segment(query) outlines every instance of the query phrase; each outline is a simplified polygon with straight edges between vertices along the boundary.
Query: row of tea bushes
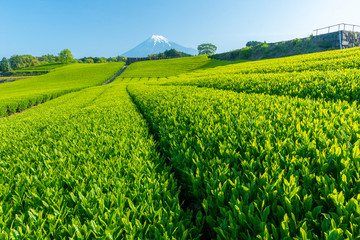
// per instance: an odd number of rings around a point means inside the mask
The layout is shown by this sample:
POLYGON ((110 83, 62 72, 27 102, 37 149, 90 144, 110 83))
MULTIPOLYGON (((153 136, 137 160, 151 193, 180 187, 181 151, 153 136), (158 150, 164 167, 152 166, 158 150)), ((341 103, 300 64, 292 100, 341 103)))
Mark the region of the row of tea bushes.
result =
POLYGON ((230 91, 215 90, 203 88, 179 86, 151 86, 135 84, 128 87, 128 91, 150 124, 153 132, 157 138, 160 152, 166 157, 173 168, 184 192, 188 199, 193 199, 192 206, 202 208, 197 214, 197 223, 206 223, 203 231, 209 231, 212 237, 222 239, 340 239, 344 238, 355 239, 360 235, 360 192, 360 171, 359 108, 356 103, 316 101, 297 98, 237 93, 230 91))
POLYGON ((21 114, 0 120, 0 208, 0 239, 187 239, 198 238, 200 234, 191 221, 191 212, 184 212, 180 207, 178 186, 170 170, 156 151, 156 146, 148 131, 147 125, 122 85, 109 85, 101 87, 90 88, 63 96, 36 107, 21 114))

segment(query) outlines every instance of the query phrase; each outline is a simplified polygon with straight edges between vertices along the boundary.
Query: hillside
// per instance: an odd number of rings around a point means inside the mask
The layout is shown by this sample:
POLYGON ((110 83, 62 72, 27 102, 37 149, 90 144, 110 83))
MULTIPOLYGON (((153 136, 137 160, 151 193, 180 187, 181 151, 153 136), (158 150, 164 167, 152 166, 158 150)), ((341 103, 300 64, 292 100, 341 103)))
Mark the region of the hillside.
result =
POLYGON ((121 69, 124 63, 109 63, 107 64, 70 64, 66 66, 59 67, 53 70, 49 74, 24 79, 12 82, 0 84, 0 117, 6 116, 10 114, 15 113, 53 98, 73 91, 77 91, 83 88, 99 85, 107 81, 121 69))
POLYGON ((205 56, 132 63, 112 84, 97 86, 120 68, 120 64, 75 64, 56 69, 46 75, 0 85, 0 97, 9 89, 16 99, 41 91, 51 93, 55 90, 64 89, 63 95, 20 114, 0 119, 0 172, 0 225, 4 239, 16 236, 26 239, 93 239, 98 238, 121 239, 356 239, 360 234, 360 196, 359 192, 360 172, 359 98, 360 94, 360 48, 347 49, 257 61, 231 62, 209 59, 205 56), (20 84, 15 88, 9 87, 15 83, 20 84))
POLYGON ((166 77, 178 75, 183 73, 187 73, 199 69, 204 69, 224 65, 231 64, 234 62, 227 61, 223 61, 212 59, 210 59, 206 55, 201 56, 189 57, 170 59, 162 60, 144 61, 133 63, 129 66, 125 72, 120 77, 132 78, 130 77, 166 77))
POLYGON ((342 49, 360 46, 360 33, 348 31, 340 31, 314 36, 312 35, 306 38, 299 38, 288 41, 284 41, 275 43, 259 43, 255 46, 251 46, 223 53, 213 55, 211 58, 231 61, 243 59, 246 60, 258 60, 263 59, 278 58, 297 55, 340 49, 342 49))

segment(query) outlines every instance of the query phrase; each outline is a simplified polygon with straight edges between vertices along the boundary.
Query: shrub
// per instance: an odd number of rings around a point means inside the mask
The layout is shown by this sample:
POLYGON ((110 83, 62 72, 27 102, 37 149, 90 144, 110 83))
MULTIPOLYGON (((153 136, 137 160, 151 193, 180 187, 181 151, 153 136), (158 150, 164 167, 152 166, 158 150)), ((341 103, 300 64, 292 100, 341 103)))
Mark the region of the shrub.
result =
POLYGON ((233 50, 235 51, 231 51, 230 54, 230 58, 233 59, 237 58, 239 56, 240 52, 240 50, 233 50))
POLYGON ((247 48, 242 48, 240 52, 240 58, 243 59, 249 59, 252 54, 253 54, 253 48, 251 47, 245 47, 247 48))
POLYGON ((330 47, 332 46, 331 42, 327 41, 328 40, 324 40, 319 43, 319 47, 326 49, 332 48, 330 47))
POLYGON ((262 42, 256 41, 249 41, 246 43, 246 47, 250 47, 253 46, 254 47, 258 45, 262 44, 262 42))

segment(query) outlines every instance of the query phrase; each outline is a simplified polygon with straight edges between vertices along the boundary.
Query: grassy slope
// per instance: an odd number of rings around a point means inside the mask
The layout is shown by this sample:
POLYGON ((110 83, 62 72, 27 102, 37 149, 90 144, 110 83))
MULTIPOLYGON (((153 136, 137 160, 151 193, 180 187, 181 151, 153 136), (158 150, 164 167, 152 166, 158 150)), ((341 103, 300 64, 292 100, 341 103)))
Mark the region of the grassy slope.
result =
MULTIPOLYGON (((206 221, 211 228, 213 238, 238 239, 254 238, 269 239, 271 235, 276 239, 296 239, 311 237, 315 239, 341 239, 347 236, 358 236, 360 232, 359 224, 353 224, 360 219, 358 187, 359 176, 358 127, 357 105, 341 101, 333 102, 324 100, 321 94, 318 101, 289 97, 280 97, 282 89, 292 83, 281 78, 283 86, 275 86, 279 91, 272 96, 265 96, 266 90, 260 90, 258 94, 248 94, 202 88, 177 86, 173 87, 145 86, 139 83, 147 84, 153 75, 143 76, 145 80, 130 81, 129 91, 152 127, 159 140, 160 150, 169 160, 174 168, 176 162, 183 164, 186 158, 196 166, 193 170, 193 175, 199 178, 199 182, 180 180, 185 191, 192 188, 197 195, 202 186, 209 193, 202 203, 206 221), (265 171, 281 166, 276 170, 285 171, 287 175, 273 174, 271 178, 258 169, 266 164, 260 163, 265 155, 269 154, 266 159, 268 166, 265 171), (212 160, 217 164, 229 164, 223 168, 208 166, 212 160), (281 101, 275 107, 270 100, 281 101), (249 183, 237 179, 249 177, 249 183), (256 123, 268 121, 263 127, 256 123), (295 190, 289 195, 288 186, 295 190), (213 102, 202 101, 210 97, 213 102), (212 214, 209 210, 210 206, 215 210, 212 214), (268 128, 273 130, 269 132, 263 131, 268 128), (213 172, 204 170, 209 167, 213 172), (297 200, 288 200, 295 196, 297 200), (236 170, 235 164, 241 166, 236 170), (223 173, 232 175, 224 177, 223 173), (193 133, 188 131, 194 127, 193 133), (287 171, 293 167, 295 171, 287 171), (233 131, 231 126, 238 128, 233 131), (249 175, 245 174, 248 167, 249 175)), ((291 75, 301 75, 297 79, 300 84, 311 86, 316 79, 308 79, 314 71, 334 74, 334 81, 329 82, 326 73, 320 89, 311 90, 332 94, 332 99, 339 99, 333 84, 339 84, 339 88, 346 96, 348 89, 357 88, 357 82, 351 80, 348 85, 336 72, 354 74, 359 66, 359 48, 337 51, 238 64, 197 71, 192 71, 165 79, 161 79, 161 83, 175 84, 182 81, 189 83, 216 79, 220 84, 224 76, 229 77, 243 76, 242 81, 252 74, 259 74, 260 80, 264 80, 264 74, 273 75, 280 73, 291 75), (296 74, 301 72, 305 75, 296 74)), ((265 81, 254 82, 272 88, 274 84, 265 81)), ((226 89, 231 90, 237 83, 232 81, 226 89)), ((181 166, 178 171, 192 171, 185 167, 181 166)), ((301 97, 307 98, 307 94, 301 93, 301 97)), ((150 81, 152 85, 160 82, 150 81)))
POLYGON ((125 63, 108 63, 104 64, 73 64, 56 69, 48 74, 9 83, 0 84, 0 116, 5 116, 14 112, 20 111, 38 103, 40 103, 57 96, 73 91, 88 87, 102 84, 116 74, 122 67, 125 63))
MULTIPOLYGON (((191 165, 199 165, 198 181, 191 186, 198 192, 197 183, 201 188, 212 182, 208 196, 197 208, 202 208, 208 225, 213 227, 213 238, 232 238, 238 234, 265 239, 276 232, 285 240, 301 236, 326 238, 329 234, 336 239, 341 239, 345 228, 355 235, 360 232, 358 225, 360 197, 352 192, 358 192, 359 173, 358 110, 355 104, 320 102, 289 97, 265 96, 261 94, 246 94, 192 87, 143 86, 149 80, 167 76, 174 83, 187 79, 191 82, 201 78, 205 79, 211 76, 222 78, 224 73, 229 75, 275 73, 281 71, 287 73, 321 68, 340 69, 357 67, 359 57, 353 56, 357 49, 231 65, 209 69, 222 64, 201 57, 133 63, 119 79, 105 87, 120 92, 117 87, 130 81, 132 85, 128 90, 136 97, 153 128, 158 127, 158 135, 161 146, 166 151, 180 152, 177 160, 183 164, 185 155, 191 165), (232 163, 226 168, 213 168, 216 174, 209 174, 205 170, 210 159, 217 164, 232 163), (261 162, 266 153, 266 165, 261 162), (274 106, 270 100, 280 103, 274 106), (237 174, 242 180, 236 181, 237 174), (244 158, 239 164, 240 155, 244 158), (261 131, 271 129, 270 133, 261 131), (249 175, 244 175, 247 168, 249 175), (208 205, 213 209, 208 212, 208 205), (258 170, 267 167, 263 172, 258 170), (297 161, 299 156, 303 162, 297 161), (189 129, 195 130, 188 134, 189 129), (201 175, 203 170, 206 178, 201 175), (286 170, 284 174, 277 173, 286 170), (225 208, 219 208, 222 203, 225 208), (276 171, 271 172, 274 166, 276 171), (295 196, 296 200, 290 201, 295 196)), ((69 140, 76 136, 80 143, 91 141, 94 152, 85 144, 80 148, 70 141, 74 151, 67 154, 71 165, 82 161, 81 156, 94 161, 93 157, 100 149, 100 155, 94 156, 108 160, 109 151, 113 155, 113 148, 102 150, 102 146, 117 144, 118 136, 134 135, 131 131, 123 135, 113 134, 124 127, 112 128, 111 135, 98 141, 105 128, 94 133, 87 130, 104 123, 95 118, 110 121, 109 127, 117 123, 112 107, 103 112, 104 102, 115 102, 129 96, 125 94, 101 98, 97 101, 81 105, 78 109, 87 108, 80 113, 89 115, 87 105, 91 105, 96 114, 91 113, 87 119, 79 117, 63 128, 62 123, 74 117, 60 117, 54 125, 46 123, 32 132, 26 132, 27 128, 41 123, 32 110, 27 112, 29 119, 13 124, 14 135, 1 135, 6 141, 0 144, 7 152, 11 161, 21 160, 14 170, 26 167, 24 159, 32 159, 34 167, 45 166, 37 172, 57 163, 42 158, 62 157, 58 150, 68 151, 67 139, 61 138, 63 132, 69 133, 69 140), (38 131, 37 136, 42 145, 36 146, 29 139, 38 131), (31 152, 38 147, 47 154, 32 157, 31 152), (28 145, 16 144, 17 139, 28 145), (72 129, 79 134, 71 134, 72 129), (13 144, 17 149, 9 149, 13 144), (84 130, 86 136, 80 135, 84 130), (45 161, 39 163, 38 158, 45 161), (53 130, 51 126, 59 127, 53 130)), ((101 167, 112 167, 105 161, 99 161, 93 170, 86 165, 76 168, 81 178, 92 171, 97 171, 94 175, 90 174, 91 179, 102 180, 101 167)), ((88 227, 86 215, 81 215, 81 203, 75 201, 79 206, 71 217, 82 216, 84 225, 88 227)), ((73 179, 69 176, 70 181, 80 193, 85 192, 86 186, 73 179)), ((25 186, 30 183, 24 170, 22 175, 18 175, 25 186)), ((19 208, 23 202, 14 194, 12 204, 19 208)), ((0 166, 7 170, 10 166, 3 161, 0 166)), ((36 204, 36 200, 26 198, 28 204, 36 204)), ((3 119, 5 125, 17 118, 3 119)), ((75 104, 87 95, 75 97, 75 104)), ((56 114, 58 105, 54 104, 51 111, 56 114)), ((171 228, 174 220, 165 219, 171 228)), ((74 197, 66 193, 65 197, 70 201, 74 197)), ((140 199, 137 206, 141 206, 146 197, 140 199)), ((107 216, 100 208, 99 217, 107 216)), ((10 169, 7 173, 12 178, 14 172, 10 169)), ((80 233, 87 232, 82 225, 80 233)), ((136 210, 126 213, 133 216, 136 210)), ((89 200, 93 201, 91 195, 86 195, 89 200)), ((96 204, 90 209, 98 209, 96 204)), ((72 228, 70 223, 66 228, 72 228)))
POLYGON ((193 85, 201 87, 208 87, 250 93, 264 93, 274 95, 289 95, 304 98, 308 97, 317 99, 354 101, 359 100, 360 86, 358 79, 360 79, 360 48, 353 48, 340 51, 325 52, 291 57, 236 64, 201 71, 197 71, 172 77, 168 79, 162 79, 162 82, 171 85, 193 85))
POLYGON ((360 48, 350 48, 352 49, 341 50, 301 55, 282 58, 257 61, 253 61, 231 64, 227 66, 211 69, 204 73, 210 75, 215 74, 218 72, 226 72, 230 74, 249 73, 267 73, 290 72, 306 70, 317 70, 315 69, 323 70, 327 68, 326 70, 330 70, 346 68, 359 68, 360 64, 360 48))
POLYGON ((173 59, 161 60, 146 61, 138 62, 131 64, 127 69, 121 76, 122 77, 158 77, 168 77, 176 75, 183 73, 187 73, 198 69, 202 69, 214 67, 233 63, 233 62, 209 59, 207 56, 203 55, 204 56, 199 56, 173 59))

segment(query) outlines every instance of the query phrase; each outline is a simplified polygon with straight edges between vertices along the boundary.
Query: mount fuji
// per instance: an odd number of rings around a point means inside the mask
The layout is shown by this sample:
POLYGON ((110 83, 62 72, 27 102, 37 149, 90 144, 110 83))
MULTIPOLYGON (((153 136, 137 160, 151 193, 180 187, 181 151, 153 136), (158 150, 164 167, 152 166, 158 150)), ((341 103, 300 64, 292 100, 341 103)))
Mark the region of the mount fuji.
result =
POLYGON ((146 57, 149 55, 154 54, 161 53, 167 50, 174 49, 178 51, 186 53, 192 55, 197 55, 197 50, 191 48, 187 48, 180 45, 174 42, 169 41, 168 39, 162 36, 158 35, 152 35, 152 36, 134 48, 122 54, 122 56, 129 57, 146 57))

